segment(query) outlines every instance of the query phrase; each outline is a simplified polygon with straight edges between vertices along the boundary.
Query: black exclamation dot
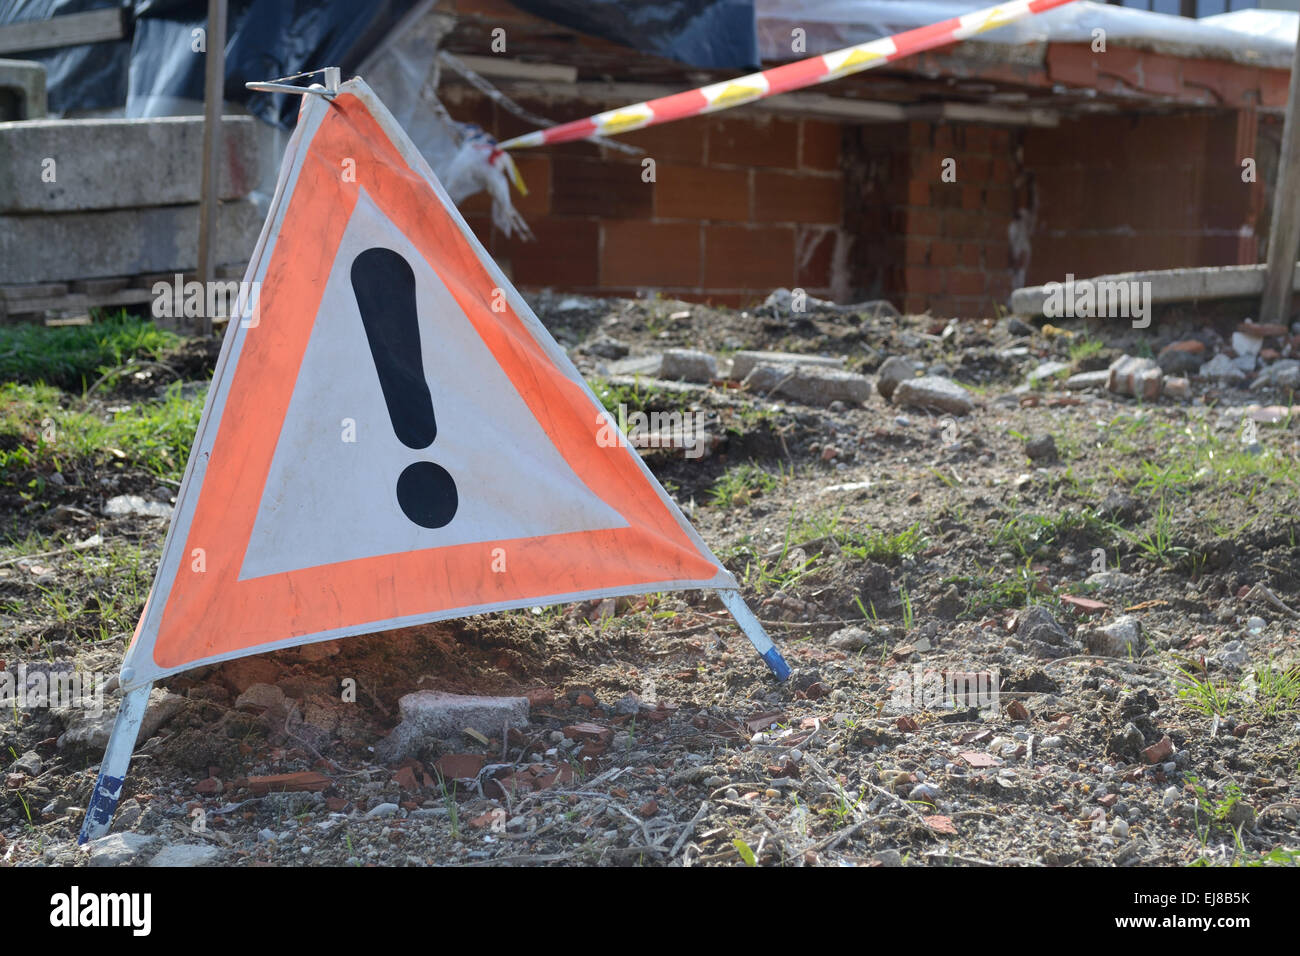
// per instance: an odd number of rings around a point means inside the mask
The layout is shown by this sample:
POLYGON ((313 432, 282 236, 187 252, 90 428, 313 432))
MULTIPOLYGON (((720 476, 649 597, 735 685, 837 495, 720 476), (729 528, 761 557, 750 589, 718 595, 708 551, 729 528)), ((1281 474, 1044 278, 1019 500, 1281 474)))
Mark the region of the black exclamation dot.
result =
MULTIPOLYGON (((429 447, 438 434, 431 396, 423 369, 413 270, 405 258, 393 250, 375 247, 358 254, 351 267, 351 281, 394 432, 404 445, 417 450, 429 447)), ((451 474, 434 462, 420 461, 406 467, 397 480, 397 500, 407 518, 424 528, 440 528, 452 521, 458 506, 457 488, 451 474)))

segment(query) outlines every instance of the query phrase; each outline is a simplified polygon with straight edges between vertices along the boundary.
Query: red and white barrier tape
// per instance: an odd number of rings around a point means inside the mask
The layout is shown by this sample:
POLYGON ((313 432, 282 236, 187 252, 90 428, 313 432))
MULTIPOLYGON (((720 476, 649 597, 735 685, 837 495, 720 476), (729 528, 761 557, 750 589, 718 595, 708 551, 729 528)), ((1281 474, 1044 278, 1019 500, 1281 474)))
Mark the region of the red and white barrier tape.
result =
POLYGON ((1074 0, 1015 0, 945 21, 730 80, 601 113, 585 118, 515 137, 500 144, 502 149, 515 149, 623 133, 650 126, 742 105, 759 99, 834 80, 969 37, 1068 3, 1074 0))

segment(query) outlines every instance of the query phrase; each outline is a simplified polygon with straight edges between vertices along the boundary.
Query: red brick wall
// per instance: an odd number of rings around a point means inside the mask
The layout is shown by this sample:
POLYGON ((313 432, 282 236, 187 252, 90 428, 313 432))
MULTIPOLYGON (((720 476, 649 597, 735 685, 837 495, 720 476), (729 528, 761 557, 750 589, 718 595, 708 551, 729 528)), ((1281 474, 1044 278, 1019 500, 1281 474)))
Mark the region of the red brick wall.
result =
MULTIPOLYGON (((486 196, 473 197, 463 209, 471 225, 519 286, 593 294, 634 295, 645 292, 730 305, 750 305, 782 285, 840 301, 887 297, 904 311, 963 317, 992 316, 1017 286, 1111 272, 1250 262, 1257 260, 1270 168, 1262 157, 1257 184, 1241 182, 1241 154, 1256 137, 1253 117, 1231 112, 1154 115, 1103 115, 1062 121, 1058 127, 1029 129, 928 121, 846 127, 822 120, 778 117, 750 109, 647 129, 620 138, 646 150, 643 158, 583 143, 519 152, 516 158, 531 193, 515 199, 538 241, 508 240, 491 226, 486 196), (655 182, 642 181, 644 157, 656 160, 655 182), (944 159, 955 160, 955 182, 943 181, 944 159)), ((475 93, 447 99, 453 117, 477 122, 501 139, 531 128, 475 93)), ((524 103, 558 121, 588 116, 601 103, 524 103)))
POLYGON ((1179 115, 1105 115, 1064 121, 1057 127, 1028 130, 1024 135, 1024 163, 1032 178, 1038 206, 1026 282, 1033 284, 1064 280, 1066 273, 1084 276, 1125 271, 1250 263, 1256 261, 1258 216, 1265 189, 1262 169, 1257 183, 1243 183, 1241 160, 1255 129, 1248 114, 1199 112, 1179 115))
POLYGON ((930 311, 943 316, 987 316, 1008 297, 1014 285, 1015 271, 1009 235, 1016 211, 1027 203, 1026 181, 1016 162, 1017 132, 1004 128, 966 124, 914 122, 861 125, 850 139, 846 159, 849 199, 847 227, 857 237, 850 267, 855 298, 887 297, 906 312, 930 311), (944 182, 944 160, 954 159, 954 181, 944 182))
MULTIPOLYGON (((698 118, 632 133, 619 138, 646 151, 640 157, 579 142, 515 154, 530 195, 515 199, 538 241, 509 240, 492 227, 486 195, 474 197, 461 208, 472 227, 517 285, 527 289, 550 287, 578 293, 630 295, 652 290, 673 297, 744 306, 765 298, 774 287, 799 287, 820 298, 845 295, 848 275, 843 264, 835 277, 836 252, 844 263, 847 237, 843 229, 844 189, 841 167, 841 125, 749 111, 721 118, 698 118), (644 182, 642 160, 655 159, 655 182, 644 182)), ((488 101, 469 94, 447 99, 453 117, 476 122, 501 139, 530 128, 488 101)), ((605 108, 597 103, 523 103, 534 111, 563 121, 605 108)))

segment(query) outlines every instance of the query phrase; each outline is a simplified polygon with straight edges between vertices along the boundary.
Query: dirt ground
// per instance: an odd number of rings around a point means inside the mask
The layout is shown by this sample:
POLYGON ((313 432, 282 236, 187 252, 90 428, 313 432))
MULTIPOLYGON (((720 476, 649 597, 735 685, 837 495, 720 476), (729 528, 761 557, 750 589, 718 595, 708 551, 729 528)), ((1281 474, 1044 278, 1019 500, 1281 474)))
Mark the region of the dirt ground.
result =
MULTIPOLYGON (((7 705, 1 719, 0 859, 5 865, 143 863, 165 848, 192 862, 222 865, 1094 865, 1291 864, 1300 860, 1300 433, 1289 394, 1192 381, 1189 399, 1148 401, 1062 387, 1065 373, 1102 369, 1124 351, 1151 353, 1214 322, 1227 336, 1235 319, 1171 313, 1143 332, 1115 322, 1039 327, 1008 319, 960 321, 862 311, 722 310, 676 302, 542 298, 538 311, 610 407, 705 413, 709 454, 650 449, 643 456, 727 567, 795 670, 787 683, 776 683, 712 594, 679 592, 478 617, 246 659, 168 679, 133 763, 113 830, 135 836, 94 857, 74 845, 103 745, 81 711, 7 705), (694 386, 621 378, 614 363, 676 347, 703 349, 722 359, 741 348, 845 356, 848 370, 871 376, 893 355, 962 384, 976 405, 966 416, 893 405, 874 390, 868 402, 809 405, 717 382, 694 386), (436 741, 397 766, 380 762, 374 749, 397 722, 400 697, 426 689, 530 697, 530 722, 507 733, 436 741), (934 692, 957 674, 986 675, 988 694, 934 692), (1068 367, 1027 385, 1027 374, 1050 360, 1068 367)), ((115 673, 162 548, 166 518, 103 514, 106 500, 126 493, 166 502, 176 489, 128 461, 63 463, 61 473, 0 488, 0 507, 13 545, 0 555, 0 655, 6 669, 115 673), (21 542, 56 542, 48 554, 21 542)), ((214 349, 191 341, 173 359, 93 396, 99 409, 145 399, 174 380, 203 382, 214 349)))

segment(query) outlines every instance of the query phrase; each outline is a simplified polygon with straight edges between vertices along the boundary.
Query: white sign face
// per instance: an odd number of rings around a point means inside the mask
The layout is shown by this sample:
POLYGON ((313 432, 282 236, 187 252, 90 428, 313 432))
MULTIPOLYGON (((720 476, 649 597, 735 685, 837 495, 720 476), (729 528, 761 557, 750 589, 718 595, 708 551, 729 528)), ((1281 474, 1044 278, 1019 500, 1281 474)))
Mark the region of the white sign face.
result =
MULTIPOLYGON (((589 490, 560 455, 440 277, 362 190, 331 271, 279 438, 239 577, 243 580, 315 566, 437 547, 625 527, 625 519, 589 490), (420 363, 409 353, 410 338, 377 335, 374 352, 357 296, 390 276, 366 276, 367 264, 395 256, 406 262, 413 276, 420 363), (437 431, 426 447, 412 447, 400 439, 385 393, 404 406, 408 420, 396 425, 417 446, 437 431), (431 399, 432 422, 414 421, 419 437, 411 439, 410 408, 427 410, 431 399), (399 500, 399 483, 425 505, 399 500)), ((383 293, 378 309, 403 311, 403 288, 383 293)))

